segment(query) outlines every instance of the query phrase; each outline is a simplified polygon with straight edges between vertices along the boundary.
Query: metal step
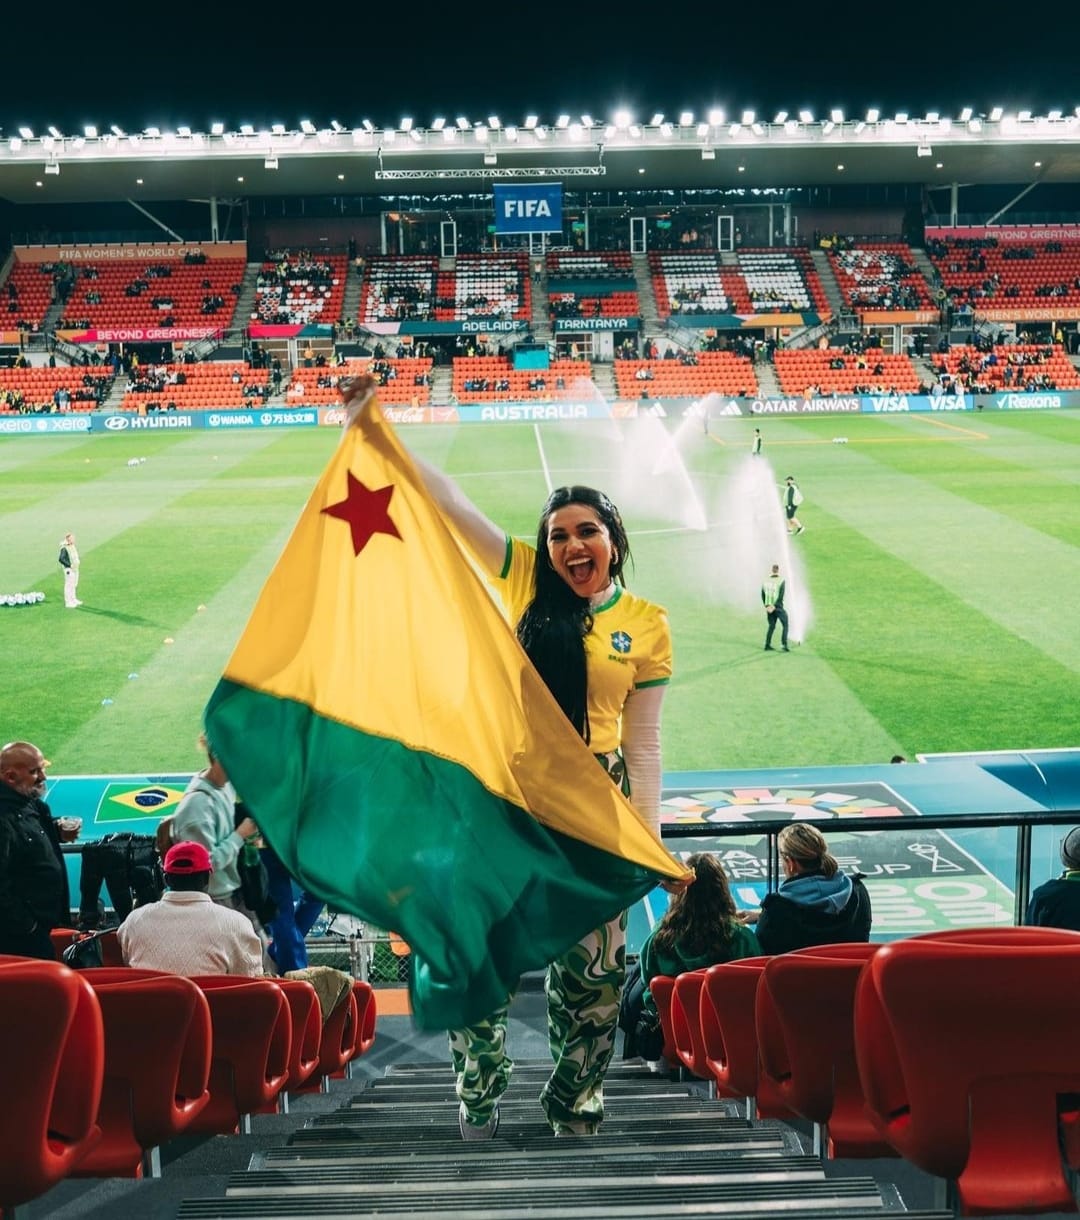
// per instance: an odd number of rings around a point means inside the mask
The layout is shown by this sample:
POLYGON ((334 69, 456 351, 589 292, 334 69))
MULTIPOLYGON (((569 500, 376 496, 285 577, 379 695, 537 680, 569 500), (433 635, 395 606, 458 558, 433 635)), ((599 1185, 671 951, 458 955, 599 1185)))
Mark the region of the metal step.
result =
MULTIPOLYGON (((710 1111, 720 1117, 735 1116, 736 1110, 726 1101, 717 1101, 687 1092, 674 1092, 665 1090, 622 1092, 605 1088, 605 1114, 620 1114, 638 1108, 652 1108, 659 1104, 677 1109, 694 1107, 710 1111), (643 1104, 639 1107, 631 1104, 639 1100, 643 1104)), ((355 1096, 339 1109, 339 1113, 388 1108, 415 1109, 419 1107, 458 1107, 459 1101, 452 1089, 433 1089, 420 1092, 410 1089, 399 1092, 377 1089, 355 1096)), ((499 1098, 500 1108, 509 1105, 524 1106, 537 1104, 537 1091, 526 1088, 511 1089, 499 1098)))
MULTIPOLYGON (((427 1098, 452 1100, 456 1098, 453 1082, 445 1079, 438 1081, 423 1081, 378 1079, 353 1095, 347 1104, 362 1104, 364 1100, 374 1097, 392 1099, 396 1101, 427 1098)), ((704 1090, 696 1086, 659 1077, 636 1081, 606 1080, 604 1086, 605 1098, 639 1097, 651 1100, 658 1097, 705 1097, 704 1090)), ((514 1075, 505 1096, 518 1095, 534 1097, 543 1083, 539 1077, 534 1080, 522 1079, 514 1075)), ((722 1105, 734 1099, 718 1099, 722 1105)))
POLYGON ((353 1164, 374 1168, 386 1178, 400 1167, 406 1151, 409 1166, 432 1165, 434 1173, 448 1163, 476 1162, 495 1172, 509 1164, 569 1165, 579 1160, 590 1165, 602 1155, 605 1164, 618 1168, 622 1163, 659 1165, 672 1162, 682 1165, 692 1156, 694 1166, 707 1162, 761 1162, 801 1156, 796 1139, 778 1131, 769 1138, 756 1137, 750 1147, 745 1141, 681 1140, 665 1144, 639 1138, 604 1139, 601 1147, 589 1140, 556 1141, 547 1139, 531 1143, 523 1139, 507 1141, 501 1137, 489 1143, 464 1145, 459 1141, 434 1143, 427 1141, 403 1149, 400 1142, 381 1144, 352 1141, 302 1142, 265 1150, 251 1156, 250 1170, 289 1167, 309 1168, 323 1165, 338 1168, 353 1164))
MULTIPOLYGON (((631 1148, 647 1152, 676 1146, 688 1153, 706 1151, 735 1153, 801 1151, 796 1133, 779 1125, 756 1124, 750 1127, 723 1126, 714 1122, 689 1122, 655 1129, 643 1124, 622 1129, 606 1124, 597 1138, 555 1139, 546 1123, 536 1122, 501 1126, 496 1140, 465 1145, 461 1139, 455 1125, 413 1126, 408 1149, 415 1155, 443 1156, 461 1154, 497 1155, 532 1152, 553 1157, 572 1155, 597 1156, 603 1151, 631 1148)), ((314 1150, 329 1159, 400 1155, 402 1148, 400 1130, 368 1126, 311 1127, 292 1133, 287 1149, 279 1154, 302 1149, 314 1150)))
POLYGON ((519 1200, 506 1197, 518 1184, 504 1183, 500 1197, 478 1201, 449 1194, 443 1189, 401 1193, 394 1185, 381 1190, 371 1188, 362 1196, 325 1191, 293 1197, 266 1193, 222 1200, 196 1199, 182 1201, 177 1212, 178 1220, 242 1220, 282 1220, 315 1216, 451 1216, 458 1220, 509 1220, 513 1217, 526 1217, 530 1220, 565 1220, 568 1214, 579 1220, 720 1215, 730 1217, 772 1216, 779 1211, 798 1216, 827 1215, 850 1218, 853 1213, 880 1217, 885 1214, 879 1190, 871 1177, 817 1181, 789 1181, 749 1185, 714 1183, 698 1184, 679 1183, 676 1198, 668 1184, 630 1185, 609 1181, 602 1190, 547 1181, 534 1182, 519 1200))
POLYGON ((553 1177, 576 1188, 590 1186, 602 1191, 615 1177, 621 1186, 663 1184, 680 1187, 685 1184, 747 1184, 781 1180, 811 1182, 824 1180, 824 1169, 820 1159, 810 1156, 779 1157, 746 1162, 705 1155, 688 1160, 673 1152, 655 1161, 648 1157, 569 1158, 556 1168, 526 1157, 508 1158, 493 1163, 486 1158, 444 1158, 439 1162, 425 1161, 415 1164, 405 1153, 395 1165, 309 1166, 275 1167, 230 1175, 225 1192, 232 1198, 263 1192, 301 1194, 322 1191, 368 1193, 372 1191, 427 1191, 437 1182, 446 1193, 505 1191, 510 1180, 516 1190, 528 1193, 534 1186, 552 1184, 553 1177))
MULTIPOLYGON (((313 1116, 308 1125, 312 1127, 370 1128, 376 1125, 383 1129, 442 1127, 457 1131, 458 1103, 421 1103, 411 1106, 404 1103, 391 1103, 385 1106, 348 1109, 313 1116)), ((711 1109, 708 1102, 695 1104, 688 1099, 684 1106, 672 1105, 607 1109, 602 1129, 606 1132, 614 1129, 671 1126, 694 1123, 744 1131, 750 1123, 744 1118, 729 1118, 723 1109, 711 1109)), ((508 1127, 523 1124, 534 1125, 540 1111, 536 1101, 524 1100, 499 1103, 502 1123, 508 1127)))

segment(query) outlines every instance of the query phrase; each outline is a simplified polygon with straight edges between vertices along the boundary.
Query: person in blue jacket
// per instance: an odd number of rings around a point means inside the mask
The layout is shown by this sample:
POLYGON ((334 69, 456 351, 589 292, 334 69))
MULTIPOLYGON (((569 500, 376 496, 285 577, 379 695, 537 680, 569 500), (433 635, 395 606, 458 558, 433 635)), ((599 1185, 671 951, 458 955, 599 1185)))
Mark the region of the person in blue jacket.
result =
POLYGON ((785 827, 777 838, 784 879, 776 891, 766 896, 759 911, 740 912, 741 922, 754 924, 761 953, 771 955, 823 944, 869 940, 872 921, 871 902, 861 874, 848 875, 840 871, 821 832, 806 823, 796 822, 785 827))

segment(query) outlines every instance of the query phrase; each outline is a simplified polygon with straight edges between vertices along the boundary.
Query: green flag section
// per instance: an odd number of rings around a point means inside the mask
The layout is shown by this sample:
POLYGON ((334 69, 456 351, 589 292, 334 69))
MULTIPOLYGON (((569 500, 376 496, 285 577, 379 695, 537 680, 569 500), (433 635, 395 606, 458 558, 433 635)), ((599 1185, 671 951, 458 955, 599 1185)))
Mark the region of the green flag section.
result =
POLYGON ((668 854, 576 734, 521 649, 512 631, 428 496, 411 462, 372 401, 346 432, 269 578, 205 713, 207 736, 264 834, 302 884, 341 909, 402 936, 413 948, 412 1003, 418 1024, 428 1028, 458 1027, 483 1016, 504 1001, 522 972, 542 966, 667 877, 681 876, 684 868, 668 854))

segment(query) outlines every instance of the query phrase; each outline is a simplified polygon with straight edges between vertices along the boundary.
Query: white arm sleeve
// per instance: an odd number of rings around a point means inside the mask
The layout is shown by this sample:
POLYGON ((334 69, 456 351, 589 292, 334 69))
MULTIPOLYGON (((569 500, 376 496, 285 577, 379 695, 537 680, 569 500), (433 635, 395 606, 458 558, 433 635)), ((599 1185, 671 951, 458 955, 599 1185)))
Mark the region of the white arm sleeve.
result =
POLYGON ((477 508, 452 478, 422 458, 412 455, 414 462, 421 474, 428 492, 450 524, 489 575, 500 575, 506 556, 506 534, 477 508))
POLYGON ((632 690, 622 710, 622 749, 630 785, 632 804, 660 838, 659 810, 662 780, 662 761, 660 727, 662 702, 666 691, 666 685, 658 685, 632 690))

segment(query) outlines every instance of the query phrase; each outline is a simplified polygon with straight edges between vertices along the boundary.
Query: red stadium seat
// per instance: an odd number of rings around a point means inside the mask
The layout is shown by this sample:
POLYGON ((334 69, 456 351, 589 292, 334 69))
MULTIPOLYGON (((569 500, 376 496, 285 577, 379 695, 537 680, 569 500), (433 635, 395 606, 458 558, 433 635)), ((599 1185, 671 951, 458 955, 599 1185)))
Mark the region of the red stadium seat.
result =
POLYGON ((708 1007, 701 1020, 707 1063, 721 1095, 753 1099, 753 1109, 758 1117, 792 1118, 774 1083, 759 1073, 758 1040, 755 1012, 756 992, 761 975, 770 957, 759 956, 711 966, 706 972, 701 1004, 708 1007))
POLYGON ((710 1081, 711 1091, 715 1091, 715 1083, 708 1065, 706 1048, 703 1040, 700 1015, 700 1002, 706 973, 703 969, 680 974, 675 980, 671 1005, 671 1030, 676 1054, 685 1067, 695 1076, 710 1081))
POLYGON ((209 1086, 211 1098, 209 1103, 189 1128, 198 1133, 232 1133, 240 1126, 248 1128, 248 1116, 275 1100, 288 1079, 292 1032, 291 1012, 283 991, 273 980, 204 974, 192 979, 204 992, 209 1005, 213 1034, 213 1051, 209 1086))
POLYGON ((35 1198, 69 1175, 102 1138, 96 1119, 101 1099, 105 1057, 101 1010, 92 988, 80 975, 59 964, 4 955, 0 959, 0 1034, 7 1049, 4 1077, 6 1096, 0 1115, 0 1207, 7 1210, 35 1198))
POLYGON ((673 1028, 671 1011, 673 1002, 675 977, 660 975, 649 981, 649 991, 659 1014, 664 1037, 664 1043, 662 1055, 663 1059, 672 1064, 679 1062, 673 1028))
POLYGON ((775 956, 767 962, 757 988, 755 1013, 761 1074, 773 1082, 789 1109, 818 1125, 826 1134, 828 1153, 834 1157, 876 1157, 894 1154, 867 1113, 856 1063, 854 1040, 854 997, 860 971, 880 946, 863 943, 841 943, 814 947, 775 956))
POLYGON ((1064 1170, 1060 1141, 1062 1118, 1071 1122, 1080 1088, 1080 934, 1008 927, 941 936, 917 937, 881 947, 862 972, 856 994, 856 1057, 868 1106, 889 1143, 922 1170, 956 1182, 959 1202, 964 1214, 1076 1210, 1074 1197, 1064 1170))
POLYGON ((161 1174, 156 1148, 184 1132, 210 1101, 208 1086, 211 1056, 211 1016, 204 994, 191 980, 174 974, 108 967, 83 971, 81 975, 93 988, 102 1011, 105 1045, 105 1075, 98 1120, 104 1138, 77 1167, 73 1176, 112 1177, 139 1177, 147 1167, 152 1177, 161 1174))

